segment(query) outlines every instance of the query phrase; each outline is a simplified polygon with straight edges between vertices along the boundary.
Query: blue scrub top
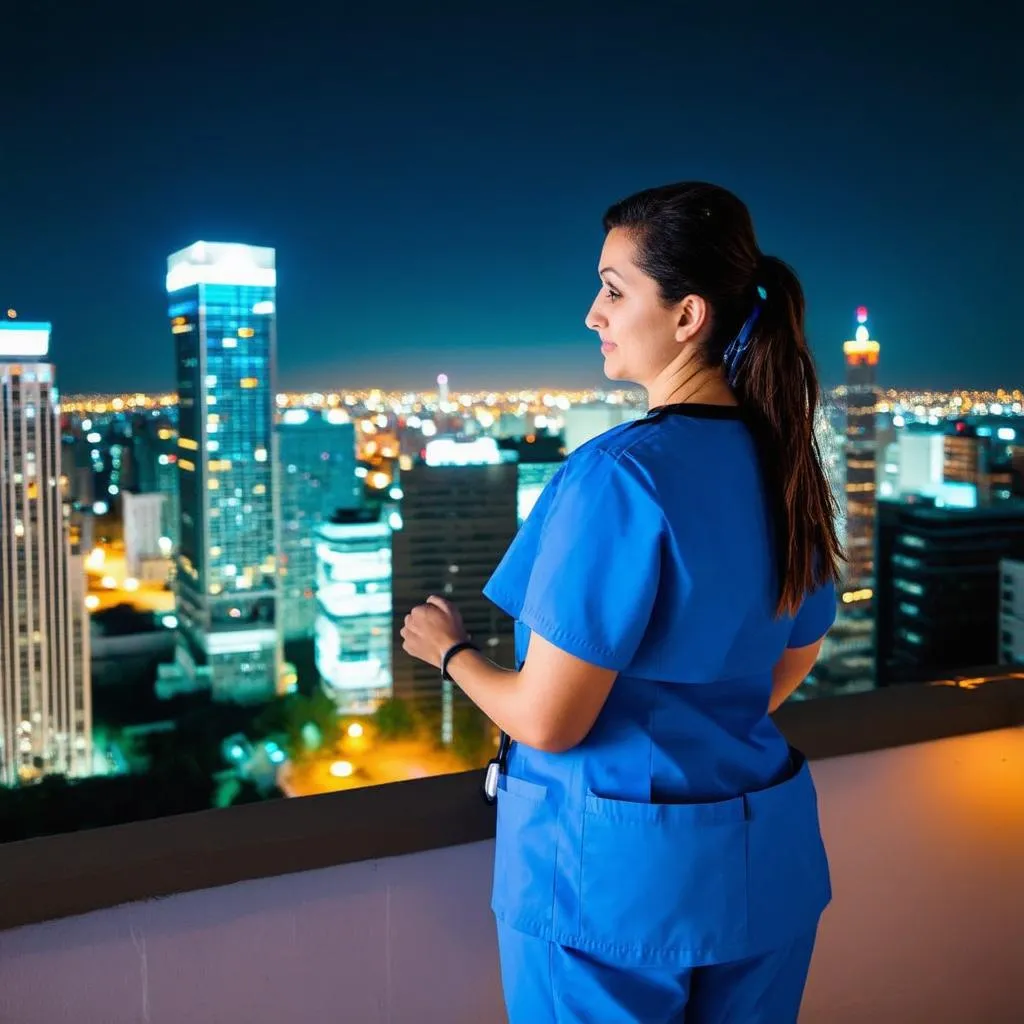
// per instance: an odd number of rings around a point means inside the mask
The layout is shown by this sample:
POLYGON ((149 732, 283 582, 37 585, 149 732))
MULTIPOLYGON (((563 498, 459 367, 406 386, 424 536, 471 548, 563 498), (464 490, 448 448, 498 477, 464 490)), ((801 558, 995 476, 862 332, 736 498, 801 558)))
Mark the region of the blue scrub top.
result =
POLYGON ((814 789, 806 763, 787 743, 767 714, 773 668, 787 647, 802 647, 822 638, 835 619, 836 597, 831 583, 807 595, 796 617, 776 617, 777 581, 770 521, 754 444, 737 408, 683 404, 654 410, 642 419, 615 427, 574 451, 549 483, 486 586, 483 594, 515 619, 516 668, 524 663, 531 631, 576 657, 619 673, 597 721, 581 745, 554 755, 513 742, 499 788, 493 908, 498 918, 513 928, 572 947, 614 955, 623 963, 696 966, 745 958, 773 949, 813 929, 831 894, 814 789))

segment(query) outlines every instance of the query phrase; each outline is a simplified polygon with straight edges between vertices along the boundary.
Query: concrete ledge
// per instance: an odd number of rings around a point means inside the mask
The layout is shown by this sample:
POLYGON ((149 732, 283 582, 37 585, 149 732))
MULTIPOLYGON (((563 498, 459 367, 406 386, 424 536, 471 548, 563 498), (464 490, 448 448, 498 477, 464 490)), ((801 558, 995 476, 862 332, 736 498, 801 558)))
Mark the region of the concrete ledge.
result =
MULTIPOLYGON (((75 915, 111 906, 266 877, 465 844, 494 837, 494 810, 480 798, 481 772, 476 771, 325 795, 239 806, 0 845, 0 929, 75 915)), ((923 685, 905 685, 854 695, 789 703, 778 712, 777 721, 791 743, 816 760, 1024 724, 1024 674, 923 685)))

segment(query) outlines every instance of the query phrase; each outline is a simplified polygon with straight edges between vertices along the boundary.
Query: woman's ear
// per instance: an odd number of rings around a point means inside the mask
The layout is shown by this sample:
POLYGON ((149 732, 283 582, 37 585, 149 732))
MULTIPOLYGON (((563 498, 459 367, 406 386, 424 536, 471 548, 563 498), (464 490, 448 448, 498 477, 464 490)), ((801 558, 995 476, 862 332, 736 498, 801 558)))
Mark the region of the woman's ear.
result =
POLYGON ((700 295, 692 294, 685 297, 677 306, 678 315, 675 338, 678 343, 685 344, 693 341, 703 333, 708 324, 710 317, 710 312, 707 302, 700 295))

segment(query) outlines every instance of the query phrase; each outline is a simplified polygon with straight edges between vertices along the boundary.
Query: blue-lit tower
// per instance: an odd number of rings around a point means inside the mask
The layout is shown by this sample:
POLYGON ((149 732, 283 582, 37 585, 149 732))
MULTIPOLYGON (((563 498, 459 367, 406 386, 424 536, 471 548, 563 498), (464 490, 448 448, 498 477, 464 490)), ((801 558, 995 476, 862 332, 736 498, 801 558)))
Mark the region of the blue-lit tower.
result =
POLYGON ((247 702, 268 699, 280 690, 282 661, 277 602, 277 499, 274 418, 275 396, 276 292, 275 249, 199 241, 169 257, 166 283, 171 327, 176 347, 179 424, 178 448, 179 526, 176 591, 179 626, 176 662, 179 686, 188 689, 209 688, 215 700, 247 702))

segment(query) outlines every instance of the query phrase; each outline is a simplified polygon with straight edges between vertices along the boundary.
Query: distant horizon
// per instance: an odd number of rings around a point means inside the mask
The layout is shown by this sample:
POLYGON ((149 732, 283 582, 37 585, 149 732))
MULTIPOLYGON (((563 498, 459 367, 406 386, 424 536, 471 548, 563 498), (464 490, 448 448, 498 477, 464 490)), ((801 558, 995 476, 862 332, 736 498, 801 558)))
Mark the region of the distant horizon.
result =
MULTIPOLYGON (((519 391, 548 392, 581 392, 594 391, 619 392, 642 391, 641 386, 618 381, 565 383, 552 381, 515 383, 490 381, 461 383, 449 375, 450 395, 487 392, 504 393, 519 391)), ((436 379, 429 386, 422 383, 413 385, 347 382, 343 384, 328 384, 321 380, 313 384, 285 383, 278 380, 275 394, 340 394, 378 390, 384 393, 403 393, 426 394, 437 390, 436 379)), ((880 392, 948 393, 969 392, 981 393, 1024 392, 1024 384, 960 385, 929 386, 917 384, 895 385, 880 381, 877 386, 880 392)), ((53 362, 57 369, 57 384, 63 399, 71 400, 95 397, 117 397, 143 394, 150 397, 177 393, 175 386, 76 390, 65 386, 60 376, 59 363, 53 362)), ((821 381, 821 391, 829 392, 846 385, 844 381, 836 382, 821 381)))

